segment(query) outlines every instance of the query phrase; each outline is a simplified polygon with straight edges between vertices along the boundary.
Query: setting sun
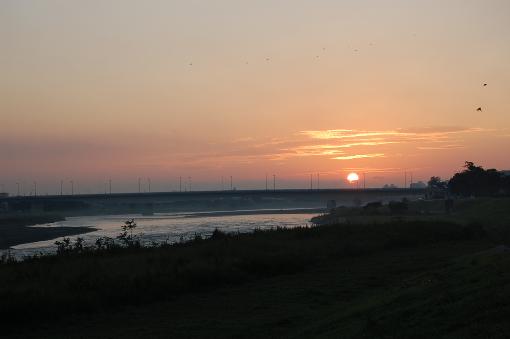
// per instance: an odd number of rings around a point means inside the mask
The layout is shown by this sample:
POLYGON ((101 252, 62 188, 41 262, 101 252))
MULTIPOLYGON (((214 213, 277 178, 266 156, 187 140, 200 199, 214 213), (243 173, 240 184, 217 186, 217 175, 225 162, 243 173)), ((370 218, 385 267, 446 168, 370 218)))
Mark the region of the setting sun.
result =
POLYGON ((357 173, 350 173, 349 175, 348 173, 347 180, 351 183, 355 182, 359 180, 359 177, 357 173))

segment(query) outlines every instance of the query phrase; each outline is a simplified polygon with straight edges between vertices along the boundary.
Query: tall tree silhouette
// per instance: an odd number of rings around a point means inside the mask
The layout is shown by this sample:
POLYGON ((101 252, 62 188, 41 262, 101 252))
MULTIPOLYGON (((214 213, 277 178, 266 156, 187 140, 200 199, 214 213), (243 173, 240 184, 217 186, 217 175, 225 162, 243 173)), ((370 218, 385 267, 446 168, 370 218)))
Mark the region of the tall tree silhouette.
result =
POLYGON ((498 194, 503 189, 504 181, 502 174, 495 169, 490 169, 486 170, 481 166, 477 166, 472 162, 466 161, 462 172, 457 173, 449 180, 448 187, 451 193, 466 196, 489 196, 498 194))

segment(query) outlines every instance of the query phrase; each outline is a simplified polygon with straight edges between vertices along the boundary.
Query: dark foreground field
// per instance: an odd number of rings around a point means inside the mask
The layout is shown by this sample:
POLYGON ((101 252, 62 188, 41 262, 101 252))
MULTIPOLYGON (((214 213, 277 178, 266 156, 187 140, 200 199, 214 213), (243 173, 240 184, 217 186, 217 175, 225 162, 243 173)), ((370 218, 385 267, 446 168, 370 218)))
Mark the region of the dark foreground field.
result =
POLYGON ((464 222, 440 221, 436 215, 426 220, 407 220, 401 217, 385 218, 381 222, 323 226, 310 229, 278 230, 228 236, 218 233, 212 239, 150 249, 127 249, 77 255, 71 254, 0 266, 0 318, 4 337, 63 338, 171 337, 244 338, 259 337, 336 338, 509 338, 510 331, 510 253, 504 245, 508 209, 497 207, 501 216, 487 226, 476 219, 496 205, 510 206, 506 200, 477 206, 481 210, 472 221, 467 212, 457 215, 464 222))

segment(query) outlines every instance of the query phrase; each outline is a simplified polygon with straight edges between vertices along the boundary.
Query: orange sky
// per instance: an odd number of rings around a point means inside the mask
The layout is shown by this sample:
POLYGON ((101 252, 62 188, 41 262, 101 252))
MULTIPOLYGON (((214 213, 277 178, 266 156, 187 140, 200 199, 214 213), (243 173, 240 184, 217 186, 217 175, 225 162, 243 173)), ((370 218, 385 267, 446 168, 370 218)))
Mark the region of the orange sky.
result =
POLYGON ((191 177, 193 189, 220 189, 222 176, 233 177, 237 188, 264 188, 266 175, 277 174, 279 187, 309 187, 310 174, 321 173, 321 187, 343 187, 348 171, 367 172, 367 186, 380 186, 388 182, 403 186, 405 170, 419 181, 434 175, 449 177, 468 159, 487 167, 510 168, 508 153, 510 136, 510 2, 506 1, 411 1, 405 0, 383 1, 133 1, 5 1, 0 2, 0 155, 1 163, 0 182, 7 191, 16 194, 16 182, 23 183, 25 194, 37 180, 40 192, 54 193, 60 189, 60 180, 76 182, 81 192, 103 192, 105 182, 111 177, 115 191, 137 191, 138 179, 151 177, 153 190, 176 190, 179 176, 191 177))

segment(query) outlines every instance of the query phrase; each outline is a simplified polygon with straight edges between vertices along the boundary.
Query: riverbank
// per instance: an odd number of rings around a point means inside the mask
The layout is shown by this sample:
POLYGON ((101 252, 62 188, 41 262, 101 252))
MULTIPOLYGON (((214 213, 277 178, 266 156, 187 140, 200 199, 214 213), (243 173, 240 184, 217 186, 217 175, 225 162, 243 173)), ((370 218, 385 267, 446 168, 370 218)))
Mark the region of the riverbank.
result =
POLYGON ((187 242, 148 248, 115 248, 111 250, 73 252, 0 265, 0 317, 4 323, 2 330, 5 337, 42 338, 164 337, 209 338, 265 338, 269 337, 296 338, 431 338, 507 338, 510 334, 510 254, 508 250, 508 200, 476 200, 457 207, 455 216, 435 213, 428 219, 411 219, 412 215, 367 219, 342 224, 259 231, 248 234, 215 232, 211 239, 197 238, 187 242))
POLYGON ((68 236, 77 235, 94 231, 96 229, 89 227, 35 227, 33 226, 51 223, 64 220, 65 218, 59 216, 43 215, 35 215, 21 216, 10 216, 0 217, 0 250, 5 250, 13 246, 26 243, 49 240, 61 237, 68 236))
POLYGON ((183 216, 187 218, 206 217, 236 216, 245 215, 255 215, 278 214, 301 214, 322 213, 327 210, 323 208, 289 208, 287 209, 268 209, 246 210, 222 211, 203 212, 183 213, 183 216))

